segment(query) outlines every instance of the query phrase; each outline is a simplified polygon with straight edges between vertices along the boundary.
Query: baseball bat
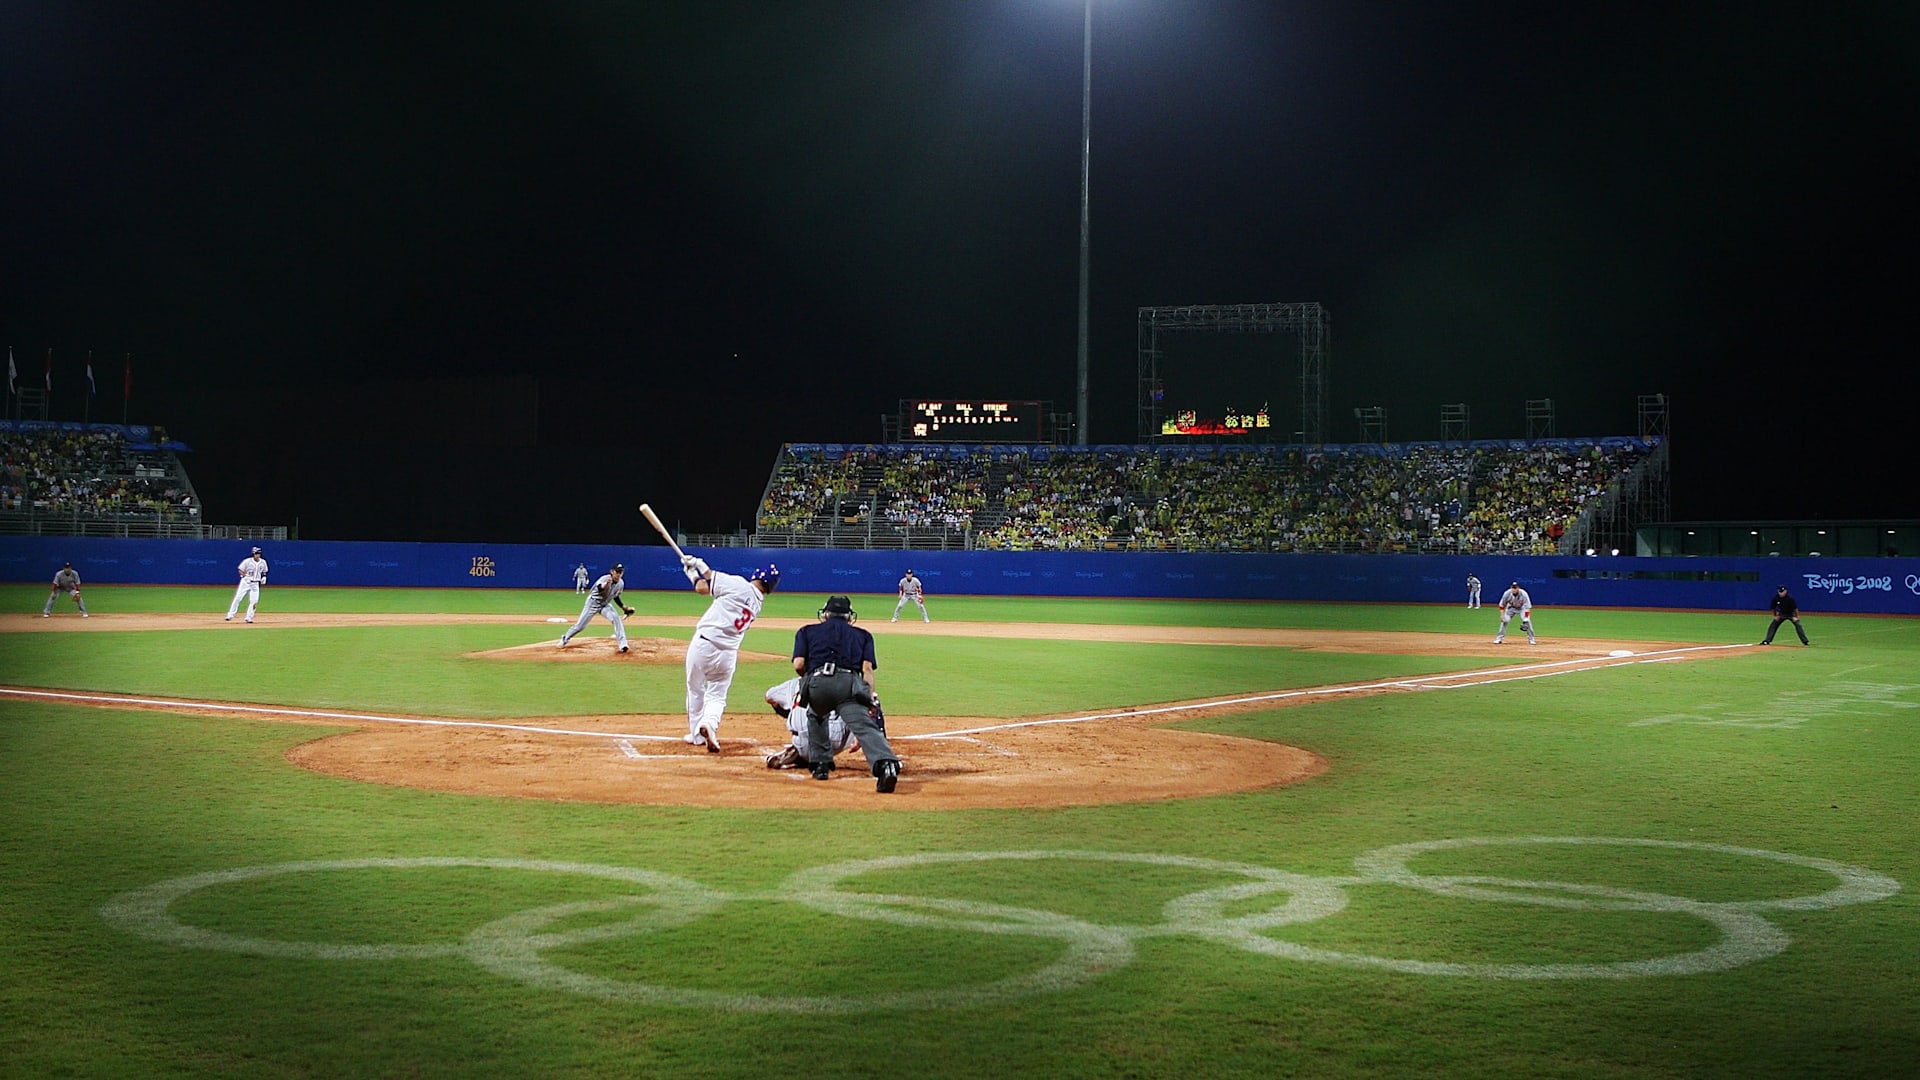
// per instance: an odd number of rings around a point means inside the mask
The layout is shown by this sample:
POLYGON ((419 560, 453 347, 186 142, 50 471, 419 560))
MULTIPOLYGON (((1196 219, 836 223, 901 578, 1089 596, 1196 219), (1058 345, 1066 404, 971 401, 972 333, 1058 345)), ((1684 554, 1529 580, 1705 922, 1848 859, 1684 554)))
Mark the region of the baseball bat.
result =
POLYGON ((638 509, 666 541, 678 557, 684 557, 684 553, 648 503, 641 503, 638 509))

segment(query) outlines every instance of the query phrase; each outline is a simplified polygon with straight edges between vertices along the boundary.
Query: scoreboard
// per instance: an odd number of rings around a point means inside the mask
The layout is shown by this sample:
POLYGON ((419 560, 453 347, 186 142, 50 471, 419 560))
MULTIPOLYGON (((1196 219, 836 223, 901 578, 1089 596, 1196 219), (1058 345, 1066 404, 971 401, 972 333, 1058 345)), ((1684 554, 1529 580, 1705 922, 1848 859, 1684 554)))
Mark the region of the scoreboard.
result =
POLYGON ((903 399, 901 403, 899 436, 902 442, 925 441, 952 442, 1041 442, 1046 403, 1035 400, 961 400, 903 399))

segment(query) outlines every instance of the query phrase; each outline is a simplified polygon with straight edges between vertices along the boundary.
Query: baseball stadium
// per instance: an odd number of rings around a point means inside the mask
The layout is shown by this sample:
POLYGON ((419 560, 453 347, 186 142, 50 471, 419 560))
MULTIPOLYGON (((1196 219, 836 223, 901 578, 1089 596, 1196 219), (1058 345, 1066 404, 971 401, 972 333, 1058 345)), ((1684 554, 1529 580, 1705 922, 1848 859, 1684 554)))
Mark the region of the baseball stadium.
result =
POLYGON ((1860 375, 1906 342, 1905 301, 1856 298, 1854 265, 1903 281, 1907 245, 1842 257, 1835 236, 1888 245, 1904 210, 1870 215, 1894 118, 1852 146, 1848 94, 1910 86, 1911 66, 1844 63, 1856 32, 1742 11, 1740 31, 1679 11, 1676 30, 1475 4, 1421 10, 1212 3, 501 6, 246 15, 226 27, 26 5, 0 126, 24 163, 0 318, 12 340, 0 444, 0 1077, 1860 1078, 1911 1075, 1920 1048, 1920 550, 1900 385, 1860 375), (1842 423, 1798 397, 1803 380, 1853 395, 1842 423))
POLYGON ((913 424, 930 403, 904 400, 889 443, 782 445, 768 470, 750 535, 678 535, 636 507, 629 545, 415 543, 290 539, 285 528, 208 524, 180 441, 149 427, 10 420, 0 683, 6 813, 9 1075, 761 1074, 785 1067, 797 1026, 822 1039, 813 1072, 872 1076, 876 1061, 935 1075, 1780 1075, 1893 1073, 1914 1049, 1912 890, 1920 563, 1891 554, 1913 525, 1768 526, 1763 556, 1761 528, 1668 525, 1662 402, 1648 398, 1632 435, 1309 445, 1158 433, 1147 357, 1139 442, 1086 447, 1025 439, 1049 429, 1009 422, 1006 441, 954 441, 913 424), (794 733, 762 693, 794 675, 795 637, 836 594, 877 645, 871 688, 899 766, 891 789, 846 738, 830 769, 777 767, 794 733), (744 631, 711 746, 689 734, 689 690, 708 584, 774 571, 776 584, 744 631), (1763 601, 1778 582, 1808 613, 1777 640, 1763 601), (1744 554, 1679 554, 1680 535, 1744 554))

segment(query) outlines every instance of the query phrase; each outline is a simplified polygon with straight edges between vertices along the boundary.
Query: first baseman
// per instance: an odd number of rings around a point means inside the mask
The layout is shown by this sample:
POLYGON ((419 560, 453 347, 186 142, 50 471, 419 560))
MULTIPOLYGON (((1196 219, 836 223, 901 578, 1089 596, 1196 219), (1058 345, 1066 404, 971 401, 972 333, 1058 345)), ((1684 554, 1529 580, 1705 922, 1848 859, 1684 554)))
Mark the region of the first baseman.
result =
POLYGON ((687 695, 688 732, 684 739, 689 745, 705 745, 709 753, 721 752, 717 736, 744 634, 760 613, 765 597, 778 587, 780 572, 774 563, 754 570, 749 579, 713 570, 699 557, 682 555, 682 566, 696 593, 712 596, 712 602, 696 625, 687 652, 685 664, 687 695))
POLYGON ((248 600, 245 622, 252 624, 259 599, 259 592, 267 577, 268 565, 262 555, 262 548, 254 546, 249 557, 238 564, 239 582, 233 600, 225 617, 226 621, 232 621, 243 597, 248 600))
POLYGON ((1532 607, 1530 596, 1515 580, 1507 592, 1500 597, 1499 606, 1502 613, 1499 628, 1493 643, 1502 643, 1510 620, 1518 615, 1527 634, 1529 644, 1536 644, 1536 639, 1530 616, 1532 607))
POLYGON ((571 639, 580 632, 595 615, 603 613, 614 626, 617 651, 624 654, 629 648, 623 617, 633 615, 635 610, 623 604, 620 599, 623 589, 624 565, 616 562, 607 574, 600 577, 589 590, 578 621, 559 638, 558 647, 565 648, 571 639))
POLYGON ((54 602, 63 590, 70 594, 76 603, 83 618, 89 617, 80 590, 80 578, 69 561, 53 576, 49 598, 43 610, 43 618, 50 617, 54 602))

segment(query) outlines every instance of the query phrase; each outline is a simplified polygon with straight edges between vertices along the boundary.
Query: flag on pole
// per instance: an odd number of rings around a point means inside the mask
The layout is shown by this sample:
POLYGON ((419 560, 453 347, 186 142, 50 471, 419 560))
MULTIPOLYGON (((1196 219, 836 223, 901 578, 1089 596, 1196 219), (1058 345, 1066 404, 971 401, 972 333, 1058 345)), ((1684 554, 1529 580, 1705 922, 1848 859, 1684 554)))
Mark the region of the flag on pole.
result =
POLYGON ((89 385, 90 395, 97 395, 97 388, 91 364, 91 352, 89 352, 86 367, 86 377, 89 385))
POLYGON ((123 384, 123 400, 130 399, 131 391, 131 378, 130 353, 127 353, 125 362, 123 384))
POLYGON ((45 389, 50 392, 52 389, 51 362, 52 349, 50 347, 47 352, 44 375, 45 389))
POLYGON ((8 379, 9 381, 9 392, 17 392, 17 371, 14 360, 13 351, 10 345, 9 350, 8 379))

